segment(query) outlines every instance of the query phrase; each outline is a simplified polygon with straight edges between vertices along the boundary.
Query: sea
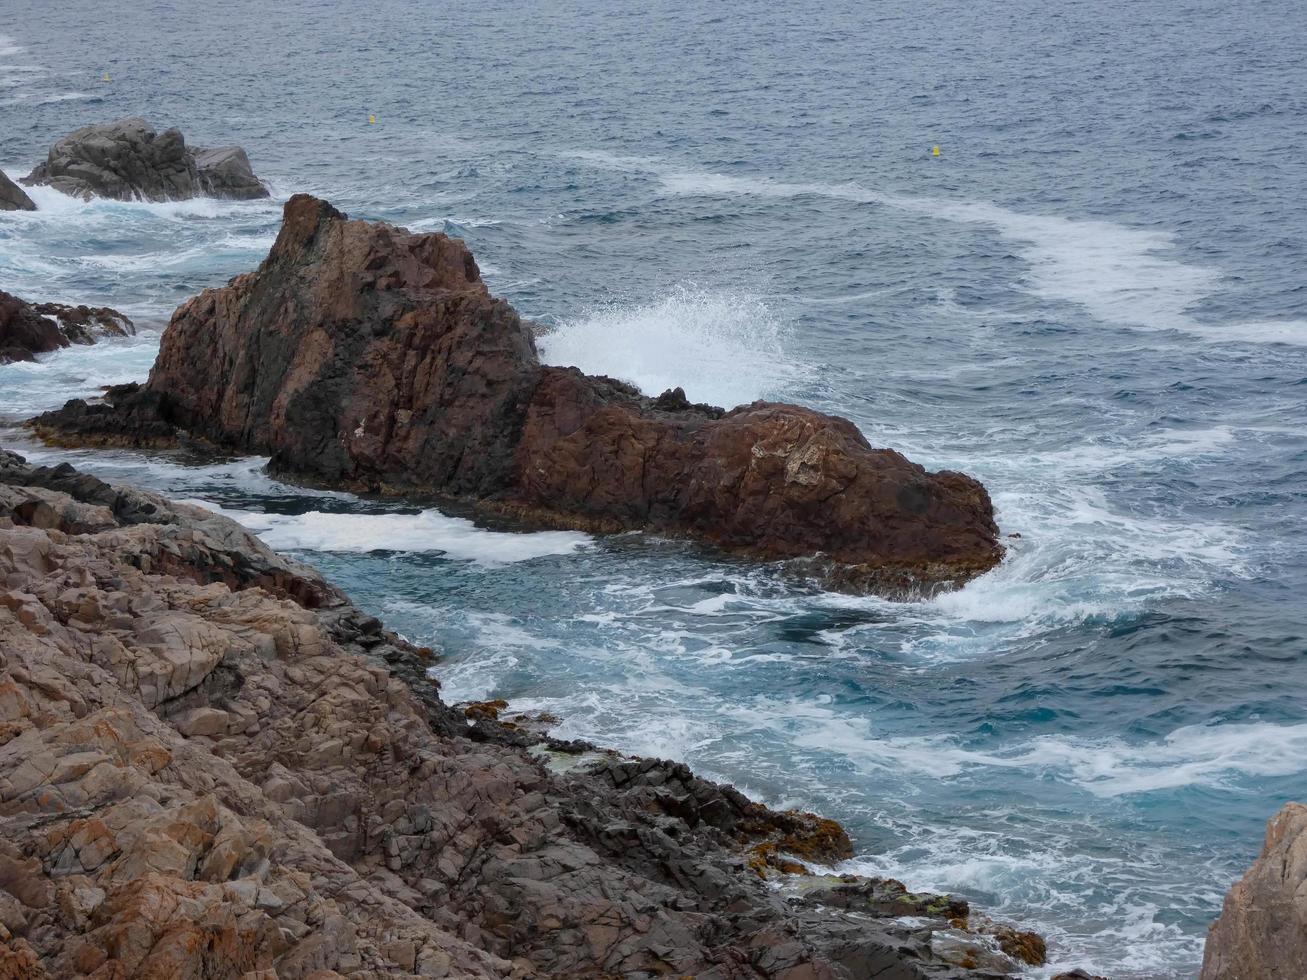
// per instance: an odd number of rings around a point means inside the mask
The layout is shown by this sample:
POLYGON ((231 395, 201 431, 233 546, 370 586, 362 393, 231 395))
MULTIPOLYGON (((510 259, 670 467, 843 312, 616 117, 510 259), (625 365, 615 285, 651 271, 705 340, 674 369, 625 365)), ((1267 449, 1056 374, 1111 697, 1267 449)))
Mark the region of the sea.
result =
POLYGON ((275 546, 315 565, 393 629, 441 651, 435 672, 449 701, 495 698, 559 716, 558 735, 679 761, 771 805, 815 810, 845 823, 857 855, 837 868, 950 892, 1049 937, 1051 963, 1030 978, 1073 967, 1132 980, 1193 977, 1224 892, 1259 852, 1265 820, 1287 801, 1307 797, 1307 9, 1301 0, 1072 0, 676 3, 233 0, 221 3, 5 0, 0 36, 0 170, 24 176, 57 138, 82 125, 138 114, 200 146, 240 143, 274 191, 270 202, 87 203, 36 187, 37 212, 0 214, 0 287, 30 299, 113 305, 137 319, 139 335, 0 368, 0 441, 39 462, 70 461, 96 474, 220 508, 275 546), (778 398, 851 418, 874 444, 987 484, 1009 552, 1002 565, 959 591, 914 603, 835 593, 772 567, 639 533, 605 537, 484 527, 426 501, 366 499, 277 481, 260 458, 211 459, 164 452, 58 451, 35 444, 16 423, 104 385, 146 378, 170 312, 188 296, 257 266, 276 236, 283 200, 305 190, 356 216, 464 238, 492 291, 548 327, 541 358, 726 406, 778 398))

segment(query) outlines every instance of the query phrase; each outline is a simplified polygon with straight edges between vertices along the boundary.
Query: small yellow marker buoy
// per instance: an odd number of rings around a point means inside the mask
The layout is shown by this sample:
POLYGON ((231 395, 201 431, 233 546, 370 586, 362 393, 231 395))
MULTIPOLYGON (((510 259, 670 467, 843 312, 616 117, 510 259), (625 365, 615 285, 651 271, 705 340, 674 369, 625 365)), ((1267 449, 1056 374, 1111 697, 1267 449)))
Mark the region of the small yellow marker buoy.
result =
POLYGON ((103 74, 103 79, 101 79, 105 82, 109 82, 110 80, 110 76, 107 72, 103 74))
POLYGON ((374 114, 369 114, 368 119, 368 123, 371 125, 376 123, 376 118, 374 114))
POLYGON ((931 150, 932 156, 939 157, 941 154, 940 148, 938 145, 934 145, 931 150))

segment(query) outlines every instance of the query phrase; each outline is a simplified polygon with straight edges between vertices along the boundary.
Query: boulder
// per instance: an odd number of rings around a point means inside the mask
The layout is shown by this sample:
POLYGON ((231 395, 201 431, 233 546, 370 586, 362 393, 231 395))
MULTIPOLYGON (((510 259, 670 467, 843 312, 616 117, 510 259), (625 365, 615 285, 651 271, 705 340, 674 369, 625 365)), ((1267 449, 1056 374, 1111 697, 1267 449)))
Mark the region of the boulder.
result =
POLYGON ((75 306, 53 303, 32 304, 0 290, 0 364, 16 361, 32 361, 36 354, 46 353, 75 344, 92 344, 104 336, 129 336, 135 333, 133 322, 121 313, 106 307, 94 308, 83 305, 75 306))
POLYGON ((203 149, 197 148, 193 151, 198 185, 202 196, 235 199, 250 199, 265 198, 269 196, 268 190, 255 175, 245 150, 237 145, 219 148, 203 149))
POLYGON ((206 151, 187 147, 181 131, 173 127, 159 134, 145 119, 133 117, 106 124, 83 127, 54 143, 45 161, 21 181, 26 185, 46 184, 64 193, 85 199, 101 197, 123 200, 167 201, 209 196, 245 199, 270 196, 266 188, 255 178, 245 153, 238 146, 206 151))
POLYGON ((12 211, 21 210, 32 211, 37 210, 36 205, 24 191, 0 170, 0 211, 12 211))
POLYGON ((418 491, 473 500, 479 508, 537 525, 611 532, 638 529, 688 536, 762 559, 804 559, 837 585, 912 595, 962 583, 997 564, 1002 555, 990 500, 982 484, 958 472, 931 473, 892 450, 873 448, 852 422, 793 405, 759 402, 729 410, 690 403, 679 388, 650 399, 624 382, 539 363, 531 329, 508 304, 491 296, 466 245, 442 234, 417 234, 380 222, 351 221, 324 201, 298 194, 287 203, 280 235, 260 268, 188 300, 172 315, 148 384, 91 409, 83 401, 33 421, 39 434, 55 441, 124 443, 138 430, 144 443, 158 445, 159 422, 225 449, 271 455, 273 470, 313 481, 375 492, 418 491))
POLYGON ((1307 805, 1289 802, 1269 821, 1261 854, 1240 881, 1230 887, 1220 915, 1209 931, 1200 980, 1281 980, 1292 977, 1307 977, 1307 805))

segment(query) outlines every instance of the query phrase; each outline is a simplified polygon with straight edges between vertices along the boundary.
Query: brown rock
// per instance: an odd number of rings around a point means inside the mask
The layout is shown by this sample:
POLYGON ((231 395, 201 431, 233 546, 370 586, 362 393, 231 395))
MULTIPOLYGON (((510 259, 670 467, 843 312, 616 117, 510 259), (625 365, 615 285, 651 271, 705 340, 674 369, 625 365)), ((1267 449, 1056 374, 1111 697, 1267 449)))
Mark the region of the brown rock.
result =
POLYGON ((134 334, 134 325, 130 319, 112 309, 51 303, 31 304, 0 290, 0 364, 16 361, 32 361, 35 355, 68 347, 71 343, 92 344, 101 336, 128 336, 134 334))
MULTIPOLYGON (((777 813, 676 763, 622 757, 507 729, 486 710, 472 717, 443 703, 419 653, 360 612, 310 568, 273 554, 234 522, 130 488, 108 486, 67 467, 31 467, 0 451, 0 499, 16 502, 0 522, 0 582, 22 601, 0 603, 0 723, 15 730, 0 747, 0 977, 395 977, 523 978, 689 976, 754 980, 786 978, 960 980, 974 975, 932 945, 934 929, 984 944, 992 938, 963 931, 967 906, 943 896, 908 896, 901 884, 846 878, 819 898, 790 901, 748 870, 750 846, 831 862, 852 852, 839 824, 805 813, 777 813), (929 929, 897 921, 917 908, 934 919, 929 929), (29 495, 45 504, 37 527, 21 502, 29 495)), ((986 978, 1011 972, 989 965, 986 978)))
POLYGON ((1289 802, 1269 821, 1261 854, 1242 878, 1232 886, 1225 899, 1222 912, 1209 931, 1200 980, 1278 980, 1291 977, 1307 977, 1307 805, 1289 802))
POLYGON ((173 315, 147 386, 112 390, 102 406, 76 402, 32 421, 39 435, 58 443, 165 444, 170 429, 229 450, 270 454, 274 469, 316 482, 376 491, 418 490, 473 500, 483 509, 538 524, 603 531, 639 529, 689 536, 764 559, 803 559, 840 586, 908 594, 962 583, 997 564, 1002 555, 989 496, 978 482, 957 472, 930 473, 895 452, 872 448, 852 423, 797 406, 759 402, 730 411, 689 403, 679 388, 652 399, 618 381, 539 364, 531 330, 507 304, 490 296, 465 245, 440 234, 416 235, 383 223, 350 221, 324 201, 299 194, 287 203, 279 237, 260 269, 189 300, 173 315))

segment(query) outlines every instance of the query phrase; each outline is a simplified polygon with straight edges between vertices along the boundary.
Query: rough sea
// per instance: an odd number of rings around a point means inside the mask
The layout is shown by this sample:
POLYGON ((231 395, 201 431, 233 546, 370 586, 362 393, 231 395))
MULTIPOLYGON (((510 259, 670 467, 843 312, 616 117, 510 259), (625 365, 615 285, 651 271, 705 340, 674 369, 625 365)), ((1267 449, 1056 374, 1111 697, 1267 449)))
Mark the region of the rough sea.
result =
POLYGON ((846 823, 858 853, 844 868, 950 892, 1049 935, 1054 969, 1081 966, 1117 979, 1193 977, 1224 891, 1258 852, 1265 820, 1286 800, 1307 797, 1307 7, 1298 0, 1061 0, 676 4, 238 0, 218 4, 5 0, 0 39, 0 169, 23 176, 57 138, 81 125, 140 114, 202 146, 239 142, 274 189, 273 202, 85 203, 36 188, 39 213, 0 214, 0 287, 30 299, 112 304, 137 318, 141 336, 0 368, 0 440, 23 453, 220 506, 273 544, 313 563, 391 626, 445 653, 436 671, 450 700, 498 697, 561 717, 560 734, 681 761, 771 804, 814 809, 846 823), (171 453, 61 452, 34 446, 13 423, 105 384, 145 378, 170 311, 187 296, 257 265, 274 239, 283 199, 303 189, 352 214, 464 237, 494 292, 556 329, 542 343, 543 358, 728 406, 758 398, 787 399, 852 418, 870 438, 931 467, 962 468, 989 486, 1011 551, 1001 567, 954 594, 911 604, 823 592, 771 569, 637 534, 609 538, 490 530, 424 505, 305 490, 268 478, 261 459, 197 460, 171 453))

